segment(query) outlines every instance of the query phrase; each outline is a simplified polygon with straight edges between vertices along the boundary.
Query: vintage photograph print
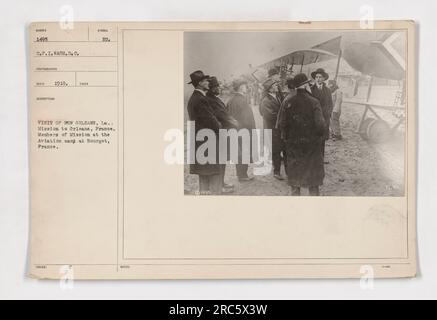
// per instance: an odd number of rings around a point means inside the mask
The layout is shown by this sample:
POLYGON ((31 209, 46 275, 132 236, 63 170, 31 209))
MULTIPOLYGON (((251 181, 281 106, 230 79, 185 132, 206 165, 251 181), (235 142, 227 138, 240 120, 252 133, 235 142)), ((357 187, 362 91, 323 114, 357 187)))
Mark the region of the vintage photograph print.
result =
POLYGON ((368 196, 401 197, 405 192, 406 92, 406 54, 407 32, 402 30, 278 31, 184 32, 184 69, 185 159, 184 190, 186 195, 302 196, 368 196))

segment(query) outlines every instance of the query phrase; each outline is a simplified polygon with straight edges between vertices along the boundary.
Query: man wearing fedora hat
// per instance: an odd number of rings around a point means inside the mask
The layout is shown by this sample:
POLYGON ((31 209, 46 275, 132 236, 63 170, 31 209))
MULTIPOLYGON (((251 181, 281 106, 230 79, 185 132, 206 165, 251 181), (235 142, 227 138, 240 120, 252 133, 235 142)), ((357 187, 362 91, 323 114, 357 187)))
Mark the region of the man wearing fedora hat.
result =
MULTIPOLYGON (((325 149, 325 143, 329 138, 329 131, 330 133, 329 127, 333 105, 332 97, 330 89, 326 86, 325 81, 328 80, 329 76, 323 68, 319 68, 311 73, 311 77, 316 81, 311 88, 311 91, 314 97, 315 97, 319 100, 322 110, 326 126, 324 132, 324 140, 322 148, 322 154, 324 157, 325 149)), ((324 163, 328 163, 327 161, 324 163)))
POLYGON ((280 131, 276 126, 279 113, 281 106, 281 102, 277 96, 278 88, 278 82, 270 78, 263 83, 264 91, 264 95, 261 101, 259 108, 260 113, 263 117, 264 129, 272 130, 272 160, 274 172, 273 173, 274 177, 279 180, 285 180, 281 175, 281 164, 285 159, 285 150, 280 131))
MULTIPOLYGON (((189 100, 187 108, 188 110, 189 120, 194 121, 195 129, 195 135, 202 129, 212 129, 216 134, 217 139, 218 137, 218 132, 221 127, 221 124, 217 118, 207 99, 206 94, 209 88, 209 76, 204 74, 200 69, 190 74, 191 81, 189 83, 195 88, 192 95, 189 100)), ((202 164, 196 158, 193 164, 190 165, 190 173, 199 175, 199 192, 201 195, 214 194, 222 194, 222 189, 221 168, 219 162, 202 164)), ((196 139, 195 146, 196 151, 203 142, 196 139)))
MULTIPOLYGON (((210 77, 209 82, 209 89, 206 95, 210 106, 215 114, 216 118, 220 122, 222 129, 238 129, 238 122, 229 114, 223 101, 220 97, 221 89, 219 81, 216 77, 210 77)), ((232 193, 234 190, 234 185, 225 183, 224 179, 226 167, 226 164, 221 164, 221 173, 223 189, 223 193, 232 193)), ((222 152, 226 152, 228 156, 226 160, 230 160, 229 153, 230 155, 230 148, 228 144, 224 150, 218 149, 218 155, 222 152)))
POLYGON ((302 73, 295 76, 293 80, 293 84, 296 89, 296 94, 284 102, 284 106, 283 115, 280 120, 280 127, 285 140, 287 159, 287 168, 288 182, 291 187, 291 192, 294 197, 300 195, 301 187, 309 188, 310 195, 315 196, 319 196, 319 186, 323 184, 324 174, 325 176, 323 158, 321 151, 324 140, 325 121, 319 101, 311 95, 309 85, 309 80, 305 74, 302 73))
MULTIPOLYGON (((242 79, 237 79, 233 81, 232 86, 235 93, 234 94, 227 104, 227 109, 231 116, 238 121, 238 129, 247 129, 249 130, 256 129, 255 121, 252 109, 248 103, 247 94, 247 82, 242 79)), ((254 178, 248 176, 248 163, 237 163, 236 166, 237 175, 240 182, 250 181, 254 178)), ((247 146, 243 145, 243 140, 239 137, 239 160, 242 159, 243 150, 248 150, 252 156, 252 135, 250 135, 250 144, 247 146)), ((251 160, 253 160, 251 155, 251 160)))

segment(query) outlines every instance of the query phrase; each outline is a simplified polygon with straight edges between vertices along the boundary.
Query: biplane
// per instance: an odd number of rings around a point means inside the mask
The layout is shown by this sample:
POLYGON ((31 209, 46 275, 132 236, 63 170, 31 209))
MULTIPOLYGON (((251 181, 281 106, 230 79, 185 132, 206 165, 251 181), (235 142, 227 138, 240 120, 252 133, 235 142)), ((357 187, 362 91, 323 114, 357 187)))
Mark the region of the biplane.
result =
POLYGON ((345 34, 314 46, 308 49, 295 51, 260 65, 251 75, 258 81, 255 73, 260 69, 280 68, 282 75, 291 75, 302 72, 304 66, 331 60, 337 60, 335 71, 333 79, 337 80, 343 60, 364 79, 367 84, 366 96, 364 101, 356 99, 344 99, 343 103, 364 107, 356 130, 364 139, 374 142, 382 142, 388 140, 405 121, 405 81, 406 75, 405 71, 404 42, 402 42, 403 37, 401 32, 392 32, 379 35, 379 39, 357 39, 352 35, 345 34), (399 83, 400 90, 397 91, 392 103, 386 104, 372 102, 372 89, 375 79, 384 79, 390 81, 395 81, 399 83), (383 118, 387 116, 385 111, 390 111, 397 120, 391 124, 383 118))

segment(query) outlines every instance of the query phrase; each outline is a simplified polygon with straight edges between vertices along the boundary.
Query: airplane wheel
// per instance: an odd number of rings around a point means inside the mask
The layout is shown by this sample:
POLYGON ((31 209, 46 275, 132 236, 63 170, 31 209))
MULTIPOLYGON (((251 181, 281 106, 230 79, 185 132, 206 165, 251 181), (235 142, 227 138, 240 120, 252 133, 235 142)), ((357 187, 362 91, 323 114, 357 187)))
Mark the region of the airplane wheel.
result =
POLYGON ((361 125, 361 127, 359 133, 361 137, 365 140, 368 140, 367 130, 369 125, 376 119, 373 118, 368 118, 364 119, 361 125))
POLYGON ((366 133, 368 140, 375 143, 379 143, 386 142, 391 136, 391 132, 390 127, 387 122, 377 119, 373 119, 373 121, 368 124, 367 128, 366 133))

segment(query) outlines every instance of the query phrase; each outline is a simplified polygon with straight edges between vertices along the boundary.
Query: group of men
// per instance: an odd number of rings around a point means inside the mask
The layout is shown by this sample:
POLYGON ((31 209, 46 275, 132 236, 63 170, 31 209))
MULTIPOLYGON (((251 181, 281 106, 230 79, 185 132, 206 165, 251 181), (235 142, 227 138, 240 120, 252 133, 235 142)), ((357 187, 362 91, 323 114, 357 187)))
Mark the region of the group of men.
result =
MULTIPOLYGON (((331 80, 326 84, 329 76, 321 67, 310 74, 315 83, 310 87, 311 81, 305 74, 301 73, 287 80, 288 94, 284 93, 281 86, 281 80, 277 68, 272 68, 268 73, 268 77, 262 84, 264 93, 259 104, 259 111, 263 118, 263 128, 271 130, 272 142, 271 148, 272 154, 273 176, 279 180, 285 180, 280 171, 283 163, 292 195, 296 196, 300 195, 302 187, 309 189, 309 194, 316 196, 320 194, 319 189, 325 176, 324 165, 328 163, 325 159, 325 141, 330 138, 330 123, 332 123, 332 139, 337 140, 342 139, 339 124, 342 98, 335 81, 331 80)), ((220 97, 220 85, 216 77, 210 77, 199 70, 189 74, 194 90, 187 107, 189 119, 195 123, 195 132, 206 128, 214 131, 218 135, 219 129, 246 129, 251 130, 256 128, 254 115, 247 96, 248 85, 246 81, 238 79, 233 81, 232 86, 234 93, 226 104, 220 97)), ((227 184, 224 180, 226 165, 218 162, 201 164, 196 161, 190 167, 190 173, 199 175, 199 194, 213 194, 232 193, 234 189, 233 185, 227 184)), ((235 165, 239 182, 251 181, 253 177, 248 176, 248 164, 239 162, 235 165)), ((239 140, 239 153, 245 147, 239 140)), ((221 152, 217 143, 217 153, 221 152)), ((196 142, 196 148, 201 142, 196 142)))

